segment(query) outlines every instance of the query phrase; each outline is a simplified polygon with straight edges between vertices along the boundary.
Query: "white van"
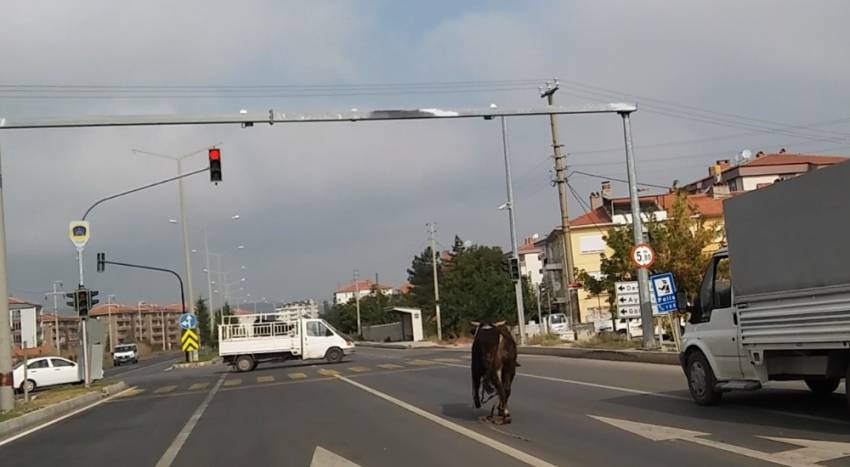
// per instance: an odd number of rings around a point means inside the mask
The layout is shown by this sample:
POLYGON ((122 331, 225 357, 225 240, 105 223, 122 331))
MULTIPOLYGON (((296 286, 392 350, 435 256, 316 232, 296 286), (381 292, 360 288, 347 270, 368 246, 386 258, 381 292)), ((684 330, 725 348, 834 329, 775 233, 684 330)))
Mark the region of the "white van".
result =
POLYGON ((354 344, 351 338, 340 332, 323 319, 300 319, 296 321, 280 321, 277 315, 265 313, 230 316, 225 317, 225 323, 218 326, 219 344, 219 353, 225 363, 232 364, 239 372, 252 371, 260 362, 293 359, 324 359, 332 363, 341 361, 345 356, 354 352, 354 344))

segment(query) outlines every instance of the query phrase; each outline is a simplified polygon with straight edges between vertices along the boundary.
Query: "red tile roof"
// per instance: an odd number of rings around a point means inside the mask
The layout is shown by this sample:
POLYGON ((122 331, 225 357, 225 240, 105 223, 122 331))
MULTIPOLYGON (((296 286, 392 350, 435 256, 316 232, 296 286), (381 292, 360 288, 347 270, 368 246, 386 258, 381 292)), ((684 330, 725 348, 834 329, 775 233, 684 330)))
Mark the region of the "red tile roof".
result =
POLYGON ((171 313, 177 313, 182 312, 182 307, 178 304, 163 305, 149 304, 142 304, 140 307, 135 304, 97 304, 89 313, 90 316, 97 316, 111 314, 140 313, 158 313, 162 312, 171 313))
MULTIPOLYGON (((336 293, 352 293, 356 291, 371 290, 375 284, 373 281, 366 279, 362 280, 358 280, 356 285, 354 281, 341 288, 336 291, 336 293)), ((391 289, 391 287, 383 284, 378 284, 379 289, 382 290, 391 289)))
MULTIPOLYGON (((839 156, 825 156, 817 155, 795 154, 784 152, 780 153, 765 154, 739 165, 749 167, 796 164, 804 163, 815 165, 834 165, 848 160, 848 158, 839 156)), ((723 170, 724 171, 735 167, 731 166, 723 170)))
POLYGON ((35 304, 31 302, 13 297, 10 296, 9 299, 8 303, 11 305, 30 305, 35 307, 40 305, 35 304))
MULTIPOLYGON (((697 213, 705 217, 717 217, 722 216, 722 198, 716 198, 707 194, 691 194, 687 196, 688 202, 697 213)), ((610 225, 612 221, 608 213, 603 207, 599 207, 569 221, 571 227, 610 225)), ((666 211, 672 208, 676 198, 676 193, 668 193, 657 195, 646 195, 639 198, 642 201, 653 201, 662 209, 666 211)), ((614 204, 627 204, 630 202, 629 198, 618 198, 611 200, 614 204)))
POLYGON ((407 294, 413 289, 413 285, 409 282, 406 281, 400 286, 399 291, 401 295, 407 294))

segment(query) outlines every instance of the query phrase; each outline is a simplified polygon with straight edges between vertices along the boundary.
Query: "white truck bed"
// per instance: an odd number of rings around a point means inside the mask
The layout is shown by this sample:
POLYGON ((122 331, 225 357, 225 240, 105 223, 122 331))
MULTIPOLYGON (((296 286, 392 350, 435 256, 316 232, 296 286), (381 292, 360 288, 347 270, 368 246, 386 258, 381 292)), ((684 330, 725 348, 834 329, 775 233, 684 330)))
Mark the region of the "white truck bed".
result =
POLYGON ((301 354, 301 338, 298 323, 273 322, 271 323, 237 323, 220 325, 219 353, 221 356, 234 355, 291 352, 294 357, 301 354))

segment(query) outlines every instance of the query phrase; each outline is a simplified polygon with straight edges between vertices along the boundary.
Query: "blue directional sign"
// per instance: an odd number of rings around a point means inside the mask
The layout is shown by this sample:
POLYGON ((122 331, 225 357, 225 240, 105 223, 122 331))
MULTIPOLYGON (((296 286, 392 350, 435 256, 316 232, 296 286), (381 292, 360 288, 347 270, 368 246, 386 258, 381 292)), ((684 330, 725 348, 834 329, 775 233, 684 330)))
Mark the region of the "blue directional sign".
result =
POLYGON ((198 321, 196 316, 192 314, 188 313, 182 313, 179 319, 180 328, 185 329, 195 329, 198 325, 198 321))
POLYGON ((667 272, 650 276, 650 283, 656 298, 657 308, 657 313, 666 313, 677 310, 676 291, 676 285, 672 273, 667 272))

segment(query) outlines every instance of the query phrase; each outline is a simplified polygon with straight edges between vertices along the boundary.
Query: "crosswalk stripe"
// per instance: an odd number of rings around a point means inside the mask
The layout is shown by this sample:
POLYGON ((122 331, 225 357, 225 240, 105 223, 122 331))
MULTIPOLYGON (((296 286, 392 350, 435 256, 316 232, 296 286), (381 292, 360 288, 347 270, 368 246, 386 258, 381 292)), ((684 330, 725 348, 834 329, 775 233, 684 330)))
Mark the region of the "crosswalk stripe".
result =
POLYGON ((459 359, 453 358, 435 358, 434 361, 449 363, 462 363, 463 361, 459 359))
POLYGON ((171 385, 167 386, 164 386, 159 388, 154 391, 155 394, 159 394, 168 393, 174 391, 177 387, 177 385, 171 385))
POLYGON ((382 364, 376 365, 380 368, 387 369, 398 369, 405 368, 401 365, 393 364, 387 363, 389 364, 382 364))
POLYGON ((203 389, 209 386, 209 382, 199 382, 201 383, 196 383, 191 385, 189 388, 190 391, 203 389))
POLYGON ((431 365, 433 362, 426 360, 416 359, 414 360, 410 360, 406 363, 408 363, 412 365, 420 366, 431 365))
POLYGON ((289 378, 294 380, 303 379, 307 378, 307 374, 299 372, 295 372, 293 373, 289 373, 288 376, 289 378))
POLYGON ((119 394, 118 394, 116 398, 123 398, 132 397, 140 394, 146 391, 144 390, 146 389, 142 389, 135 387, 127 390, 119 394))
POLYGON ((335 376, 339 375, 339 372, 335 370, 325 369, 321 369, 317 371, 319 372, 318 373, 323 376, 335 376))
POLYGON ((242 381, 241 379, 227 379, 223 384, 223 386, 236 386, 241 385, 242 381))
POLYGON ((349 368, 350 371, 359 372, 365 372, 369 371, 369 368, 360 366, 355 366, 349 368))
POLYGON ((274 376, 267 375, 269 376, 258 376, 256 379, 258 383, 267 383, 274 382, 275 380, 274 376))

